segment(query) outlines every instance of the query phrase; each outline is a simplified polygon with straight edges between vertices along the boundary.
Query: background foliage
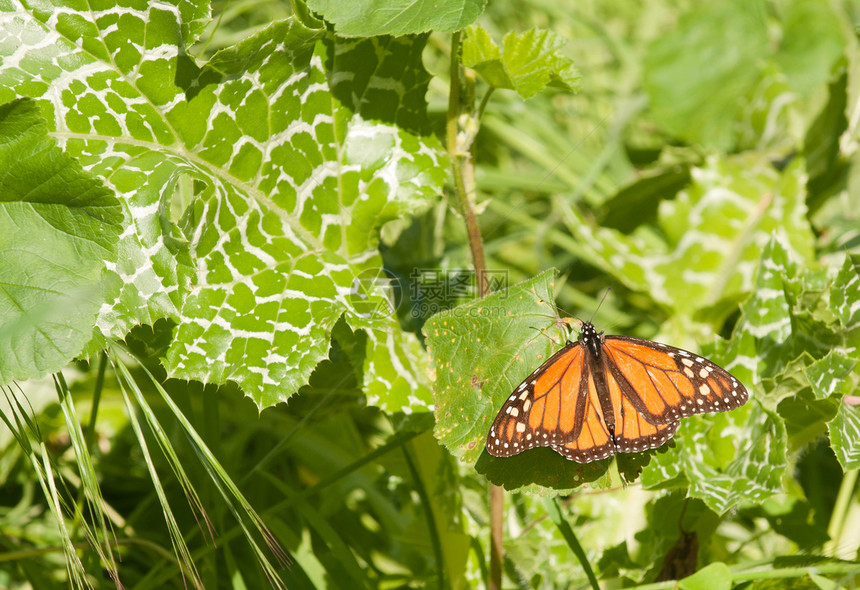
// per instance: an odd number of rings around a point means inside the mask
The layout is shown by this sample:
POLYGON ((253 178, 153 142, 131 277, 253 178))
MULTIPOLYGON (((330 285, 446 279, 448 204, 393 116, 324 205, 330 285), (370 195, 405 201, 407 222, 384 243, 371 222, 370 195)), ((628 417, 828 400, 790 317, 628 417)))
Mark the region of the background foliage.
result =
POLYGON ((482 587, 489 581, 488 481, 522 493, 507 495, 503 587, 549 588, 587 585, 589 568, 606 584, 624 587, 684 578, 683 587, 725 587, 785 578, 802 587, 856 586, 860 523, 860 412, 849 402, 860 376, 859 5, 813 0, 682 2, 403 2, 128 2, 82 8, 59 1, 40 6, 0 0, 0 378, 5 395, 0 433, 0 587, 159 587, 482 587), (752 402, 733 413, 687 418, 667 448, 581 466, 542 448, 502 461, 483 452, 485 433, 503 399, 566 335, 558 331, 554 303, 612 333, 631 334, 701 351, 731 370, 752 391, 752 402), (473 190, 494 294, 478 301, 464 214, 473 190), (452 49, 467 70, 455 98, 449 85, 452 49), (468 154, 475 186, 450 174, 468 154))

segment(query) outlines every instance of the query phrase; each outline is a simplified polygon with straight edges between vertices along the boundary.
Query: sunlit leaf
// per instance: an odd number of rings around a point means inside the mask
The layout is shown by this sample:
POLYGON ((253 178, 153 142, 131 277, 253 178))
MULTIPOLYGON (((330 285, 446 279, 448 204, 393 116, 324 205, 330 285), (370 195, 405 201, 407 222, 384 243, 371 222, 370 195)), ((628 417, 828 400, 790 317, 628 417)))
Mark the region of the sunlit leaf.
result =
POLYGON ((112 192, 60 150, 49 136, 47 125, 34 101, 18 100, 0 106, 0 384, 39 377, 59 370, 91 340, 97 312, 113 289, 104 276, 105 265, 114 263, 123 218, 120 204, 112 192))
POLYGON ((775 56, 793 89, 806 99, 827 82, 833 71, 833 67, 843 54, 846 42, 844 29, 840 16, 831 5, 813 0, 791 0, 785 4, 784 11, 781 15, 782 32, 779 49, 775 56))
POLYGON ((432 30, 450 32, 458 30, 472 23, 482 12, 486 0, 444 0, 433 2, 416 2, 412 0, 352 0, 348 2, 337 0, 308 0, 308 6, 327 20, 334 23, 337 34, 345 36, 368 37, 382 35, 406 35, 426 32, 432 30))
POLYGON ((677 585, 682 590, 729 590, 732 586, 731 577, 731 573, 728 567, 723 562, 716 562, 708 565, 693 575, 679 581, 677 585))
POLYGON ((552 321, 552 282, 555 271, 548 271, 535 278, 480 300, 435 315, 425 324, 424 331, 431 356, 437 419, 436 436, 454 455, 470 462, 478 458, 483 450, 488 430, 497 410, 516 385, 553 352, 552 338, 559 338, 558 333, 541 334, 552 321))
POLYGON ((848 470, 860 467, 860 406, 843 403, 839 403, 839 409, 835 419, 828 424, 829 433, 834 451, 843 469, 848 470))
POLYGON ((523 98, 531 97, 548 85, 570 91, 577 90, 580 77, 571 59, 561 54, 560 50, 565 44, 564 40, 551 31, 533 29, 524 33, 508 32, 500 47, 493 42, 486 30, 476 24, 467 29, 463 42, 462 56, 463 64, 476 70, 488 84, 496 88, 515 90, 523 98))

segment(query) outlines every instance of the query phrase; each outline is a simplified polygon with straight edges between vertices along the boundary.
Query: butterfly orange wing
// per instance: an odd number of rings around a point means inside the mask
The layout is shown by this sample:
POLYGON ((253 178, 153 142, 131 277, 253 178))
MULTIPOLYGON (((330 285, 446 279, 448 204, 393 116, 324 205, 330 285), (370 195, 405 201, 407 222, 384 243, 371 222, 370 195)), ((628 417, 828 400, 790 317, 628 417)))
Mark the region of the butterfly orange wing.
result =
POLYGON ((570 343, 552 356, 520 384, 507 399, 500 410, 488 434, 486 448, 494 456, 507 457, 537 446, 549 446, 566 443, 577 438, 583 426, 583 418, 589 406, 590 400, 584 393, 588 391, 583 349, 578 343, 570 343))
MULTIPOLYGON (((621 393, 621 398, 648 423, 654 425, 665 425, 677 422, 681 418, 701 413, 727 411, 743 405, 749 398, 748 391, 735 377, 714 363, 694 353, 659 343, 626 336, 606 336, 603 344, 602 353, 608 384, 611 376, 621 393)), ((620 406, 613 401, 615 408, 626 409, 626 403, 620 406)))
POLYGON ((624 393, 608 364, 604 363, 606 383, 614 411, 614 430, 616 446, 615 452, 633 453, 660 447, 668 441, 675 433, 680 423, 680 419, 659 424, 655 424, 649 421, 643 413, 639 412, 629 398, 624 393))

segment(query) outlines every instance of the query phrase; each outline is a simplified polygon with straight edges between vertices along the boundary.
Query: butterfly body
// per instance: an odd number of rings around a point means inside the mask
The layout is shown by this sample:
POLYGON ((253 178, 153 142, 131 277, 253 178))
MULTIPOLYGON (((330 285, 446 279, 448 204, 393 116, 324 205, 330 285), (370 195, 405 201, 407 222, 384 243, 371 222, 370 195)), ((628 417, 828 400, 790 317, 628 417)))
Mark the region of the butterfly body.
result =
POLYGON ((521 383, 505 401, 488 434, 487 449, 490 454, 502 457, 511 456, 537 446, 548 446, 568 459, 581 463, 602 459, 619 452, 630 453, 660 447, 674 435, 681 418, 700 413, 726 411, 743 405, 748 399, 748 392, 741 383, 724 369, 697 354, 667 345, 632 337, 598 333, 591 323, 582 321, 582 334, 576 342, 569 341, 521 383))

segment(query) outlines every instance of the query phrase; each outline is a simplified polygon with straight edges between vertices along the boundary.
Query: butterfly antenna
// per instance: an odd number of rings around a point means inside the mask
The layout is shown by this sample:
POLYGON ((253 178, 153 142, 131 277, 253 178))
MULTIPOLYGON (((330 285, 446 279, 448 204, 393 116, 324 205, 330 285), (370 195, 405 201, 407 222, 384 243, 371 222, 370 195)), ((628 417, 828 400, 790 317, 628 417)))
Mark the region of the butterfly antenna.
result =
POLYGON ((611 289, 607 288, 603 296, 598 304, 598 305, 592 314, 591 318, 589 319, 589 323, 591 323, 595 316, 598 311, 604 302, 609 293, 611 289))

